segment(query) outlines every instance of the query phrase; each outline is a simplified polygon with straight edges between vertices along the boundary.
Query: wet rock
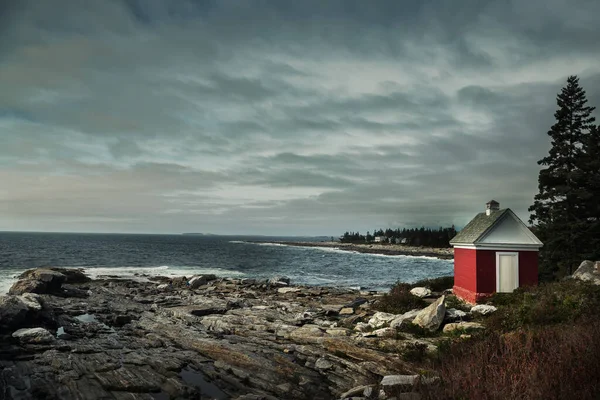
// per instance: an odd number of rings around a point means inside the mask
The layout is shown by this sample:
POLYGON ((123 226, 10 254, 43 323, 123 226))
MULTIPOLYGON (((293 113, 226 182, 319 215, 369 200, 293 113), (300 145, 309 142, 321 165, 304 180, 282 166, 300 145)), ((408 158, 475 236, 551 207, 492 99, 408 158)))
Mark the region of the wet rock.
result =
POLYGON ((470 312, 476 314, 487 315, 496 311, 498 309, 497 308, 491 305, 487 305, 479 304, 481 305, 476 305, 471 308, 470 312))
POLYGON ((20 343, 25 344, 41 344, 50 343, 54 341, 54 336, 50 332, 43 328, 26 328, 15 331, 12 335, 12 337, 18 339, 20 343))
POLYGON ((422 298, 426 297, 430 295, 431 295, 431 290, 427 288, 423 287, 416 287, 412 289, 411 288, 410 293, 413 295, 422 298))
POLYGON ((450 323, 445 325, 443 329, 443 333, 447 333, 455 331, 467 331, 485 329, 485 328, 482 324, 474 322, 461 322, 457 323, 450 323))
POLYGON ((26 319, 31 308, 21 297, 8 295, 9 296, 0 296, 0 332, 4 330, 12 330, 12 329, 20 326, 26 319))
POLYGON ((192 277, 189 281, 189 288, 192 289, 196 289, 203 285, 207 284, 210 281, 216 280, 218 278, 214 275, 212 274, 209 274, 205 275, 201 275, 192 277))
POLYGON ((286 277, 278 276, 276 276, 269 279, 268 284, 274 286, 288 286, 290 283, 290 279, 286 277))
POLYGON ((41 268, 26 271, 19 276, 19 280, 9 289, 9 294, 38 293, 39 294, 59 292, 62 284, 66 281, 66 276, 61 273, 51 269, 41 268))
POLYGON ((437 330, 441 325, 443 321, 445 314, 446 310, 445 303, 445 296, 441 296, 441 297, 424 309, 419 312, 413 321, 413 323, 431 331, 437 330))

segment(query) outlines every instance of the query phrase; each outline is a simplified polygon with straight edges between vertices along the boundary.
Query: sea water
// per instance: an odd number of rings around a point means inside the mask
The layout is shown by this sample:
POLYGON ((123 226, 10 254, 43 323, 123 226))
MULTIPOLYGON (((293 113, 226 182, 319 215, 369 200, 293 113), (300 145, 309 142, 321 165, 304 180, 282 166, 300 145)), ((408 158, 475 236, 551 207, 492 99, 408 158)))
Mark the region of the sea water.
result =
POLYGON ((5 293, 18 275, 26 269, 38 267, 73 267, 84 268, 87 274, 93 278, 107 275, 129 278, 144 276, 191 276, 197 274, 214 274, 221 277, 228 277, 265 279, 275 276, 285 276, 291 279, 292 284, 343 287, 385 291, 398 281, 409 282, 453 274, 453 261, 421 256, 391 256, 351 252, 333 248, 305 247, 281 245, 275 241, 311 241, 315 238, 210 236, 180 235, 98 234, 53 233, 26 233, 0 232, 0 294, 5 293), (254 243, 260 240, 267 243, 254 243))

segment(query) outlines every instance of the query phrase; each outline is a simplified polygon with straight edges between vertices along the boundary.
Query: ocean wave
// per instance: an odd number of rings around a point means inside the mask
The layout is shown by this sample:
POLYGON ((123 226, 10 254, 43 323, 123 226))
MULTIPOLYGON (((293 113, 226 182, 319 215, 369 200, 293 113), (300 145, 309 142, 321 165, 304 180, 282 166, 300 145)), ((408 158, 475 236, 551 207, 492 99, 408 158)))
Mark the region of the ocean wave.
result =
POLYGON ((244 276, 245 274, 240 271, 217 268, 191 267, 179 266, 180 267, 162 266, 156 267, 99 267, 95 268, 93 267, 84 269, 85 273, 93 279, 104 276, 115 276, 124 278, 128 278, 138 276, 161 276, 172 277, 187 276, 207 274, 213 274, 222 277, 227 277, 244 276))
POLYGON ((245 241, 237 240, 233 240, 228 242, 229 243, 240 244, 244 244, 248 242, 245 241))
POLYGON ((274 243, 266 242, 264 243, 255 243, 258 244, 260 246, 268 246, 285 247, 290 247, 290 246, 285 244, 279 243, 274 243))

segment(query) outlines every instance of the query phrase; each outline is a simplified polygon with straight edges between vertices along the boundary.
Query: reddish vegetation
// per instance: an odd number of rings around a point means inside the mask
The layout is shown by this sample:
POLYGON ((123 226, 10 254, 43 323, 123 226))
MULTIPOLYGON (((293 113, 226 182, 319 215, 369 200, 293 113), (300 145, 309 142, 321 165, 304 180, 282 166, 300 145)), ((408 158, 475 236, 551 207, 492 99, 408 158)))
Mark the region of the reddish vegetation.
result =
POLYGON ((439 367, 439 371, 445 383, 437 388, 432 388, 427 398, 434 399, 572 399, 597 399, 600 391, 600 321, 595 320, 589 323, 580 323, 574 326, 564 325, 553 326, 542 330, 530 331, 520 330, 503 335, 493 334, 480 341, 462 343, 452 346, 439 367))

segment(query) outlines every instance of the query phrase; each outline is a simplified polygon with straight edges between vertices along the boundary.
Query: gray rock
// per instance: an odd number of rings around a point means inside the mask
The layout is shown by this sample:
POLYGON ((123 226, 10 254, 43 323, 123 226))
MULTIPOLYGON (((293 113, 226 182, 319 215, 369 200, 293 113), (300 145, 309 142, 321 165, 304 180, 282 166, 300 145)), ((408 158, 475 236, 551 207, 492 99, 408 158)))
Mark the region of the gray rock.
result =
POLYGON ((474 322, 461 322, 457 323, 450 323, 445 325, 442 332, 447 333, 452 332, 457 330, 462 331, 467 331, 485 329, 485 328, 482 324, 474 322))
POLYGON ((381 312, 376 312, 371 318, 368 322, 369 325, 374 328, 379 328, 384 326, 389 323, 397 317, 397 315, 389 313, 381 312))
POLYGON ((4 330, 11 330, 19 326, 27 317, 31 309, 19 296, 13 296, 10 295, 6 296, 0 296, 0 332, 4 330))
POLYGON ((192 277, 189 281, 189 288, 192 289, 196 289, 203 285, 207 284, 210 281, 216 280, 218 278, 214 275, 212 274, 209 274, 205 275, 201 275, 192 277))
POLYGON ((9 294, 37 293, 40 294, 59 292, 62 284, 66 281, 67 277, 60 272, 46 268, 41 268, 39 269, 29 270, 20 275, 18 280, 9 290, 9 294))
POLYGON ((16 331, 12 334, 12 337, 16 338, 23 344, 39 344, 50 343, 54 341, 54 336, 50 332, 43 328, 26 328, 24 329, 20 329, 16 331))
POLYGON ((371 396, 372 393, 375 386, 373 385, 362 385, 360 386, 354 387, 351 389, 343 393, 340 397, 341 399, 345 399, 355 397, 367 397, 371 396))
POLYGON ((594 262, 588 260, 584 260, 573 274, 572 277, 583 281, 587 281, 592 283, 596 285, 600 285, 600 261, 594 262))
POLYGON ((413 323, 431 331, 437 330, 441 325, 443 321, 446 311, 445 302, 445 296, 441 296, 441 297, 424 309, 419 312, 413 321, 413 323))
POLYGON ((278 276, 276 276, 269 279, 268 284, 272 285, 273 286, 288 286, 290 283, 290 279, 286 277, 278 276))
POLYGON ((325 358, 324 357, 320 357, 315 363, 315 367, 320 370, 328 370, 333 368, 333 364, 325 358))
POLYGON ((412 323, 415 318, 419 313, 422 310, 418 310, 416 309, 407 312, 401 315, 397 316, 392 320, 390 322, 390 327, 398 329, 402 324, 407 323, 412 323))
POLYGON ((445 319, 445 320, 452 321, 463 318, 468 315, 467 314, 467 313, 461 310, 453 308, 451 308, 446 310, 445 319))
POLYGON ((399 391, 411 391, 419 382, 419 375, 388 375, 383 377, 380 383, 380 387, 387 393, 399 391))
POLYGON ((485 315, 495 312, 497 308, 491 305, 487 305, 479 304, 481 305, 476 305, 471 308, 470 312, 478 314, 485 315))
POLYGON ((416 287, 412 289, 411 288, 410 293, 413 295, 422 298, 426 297, 430 295, 431 295, 431 290, 427 288, 423 287, 416 287))

